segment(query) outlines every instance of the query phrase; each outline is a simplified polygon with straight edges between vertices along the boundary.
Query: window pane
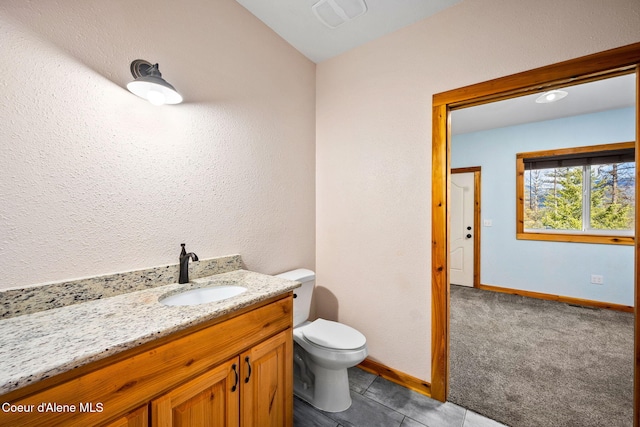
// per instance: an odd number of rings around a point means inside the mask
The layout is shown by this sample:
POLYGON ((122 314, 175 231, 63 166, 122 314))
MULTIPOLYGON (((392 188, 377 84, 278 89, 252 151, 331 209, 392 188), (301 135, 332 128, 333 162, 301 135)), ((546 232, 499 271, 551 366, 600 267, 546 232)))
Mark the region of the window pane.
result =
POLYGON ((524 229, 537 230, 582 230, 582 191, 583 167, 567 167, 565 168, 554 168, 531 170, 525 171, 525 186, 524 229))
POLYGON ((516 238, 523 240, 539 240, 630 245, 634 245, 635 213, 635 142, 621 142, 602 145, 565 148, 522 153, 516 153, 517 206, 516 211, 516 238))
POLYGON ((591 185, 590 224, 590 229, 607 230, 633 230, 635 218, 634 212, 635 198, 635 166, 633 162, 599 165, 590 166, 591 185))

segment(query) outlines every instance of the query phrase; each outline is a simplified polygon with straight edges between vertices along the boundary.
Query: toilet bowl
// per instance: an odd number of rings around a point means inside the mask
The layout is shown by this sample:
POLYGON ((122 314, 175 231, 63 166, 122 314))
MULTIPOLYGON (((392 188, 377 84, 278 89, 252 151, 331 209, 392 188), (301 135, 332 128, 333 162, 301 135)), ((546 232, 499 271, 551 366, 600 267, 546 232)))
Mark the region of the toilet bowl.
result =
POLYGON ((294 394, 319 409, 329 412, 340 412, 350 408, 351 402, 347 370, 363 361, 368 355, 365 336, 354 328, 340 323, 323 319, 308 321, 312 293, 315 282, 315 275, 312 270, 299 269, 276 275, 278 277, 301 282, 302 286, 294 291, 294 328, 293 332, 294 346, 294 394))

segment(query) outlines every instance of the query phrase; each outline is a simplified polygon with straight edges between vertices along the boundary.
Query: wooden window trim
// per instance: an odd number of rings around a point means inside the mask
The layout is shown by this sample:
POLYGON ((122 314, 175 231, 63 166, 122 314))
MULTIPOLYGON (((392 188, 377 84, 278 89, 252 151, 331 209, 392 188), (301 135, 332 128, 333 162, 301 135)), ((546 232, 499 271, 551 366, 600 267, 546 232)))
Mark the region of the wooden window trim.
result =
POLYGON ((617 143, 549 150, 521 153, 516 153, 516 239, 521 240, 550 241, 560 242, 583 243, 627 245, 632 245, 636 242, 634 236, 627 236, 620 234, 591 234, 583 232, 575 233, 565 233, 559 232, 549 233, 524 230, 524 205, 525 201, 524 188, 524 176, 525 172, 524 159, 529 159, 539 157, 546 157, 619 150, 624 149, 633 149, 635 146, 635 142, 623 142, 617 143))

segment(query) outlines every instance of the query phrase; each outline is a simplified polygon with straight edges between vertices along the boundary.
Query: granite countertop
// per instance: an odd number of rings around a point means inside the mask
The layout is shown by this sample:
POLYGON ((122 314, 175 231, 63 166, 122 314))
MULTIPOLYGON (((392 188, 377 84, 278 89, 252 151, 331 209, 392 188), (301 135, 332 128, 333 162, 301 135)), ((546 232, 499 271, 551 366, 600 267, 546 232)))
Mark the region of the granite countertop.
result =
POLYGON ((123 351, 183 329, 218 317, 290 291, 298 287, 300 283, 244 270, 238 270, 193 280, 186 284, 172 284, 15 317, 0 321, 0 395, 38 381, 123 351), (221 301, 192 306, 166 306, 158 302, 159 298, 185 290, 212 285, 240 285, 246 287, 247 291, 237 296, 221 301))

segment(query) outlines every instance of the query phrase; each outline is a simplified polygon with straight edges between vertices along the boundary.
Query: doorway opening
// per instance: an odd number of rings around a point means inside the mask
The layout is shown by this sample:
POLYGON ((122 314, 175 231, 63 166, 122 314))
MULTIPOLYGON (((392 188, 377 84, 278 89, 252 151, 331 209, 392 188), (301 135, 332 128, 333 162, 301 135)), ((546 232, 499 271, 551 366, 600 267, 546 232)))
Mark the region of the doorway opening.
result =
MULTIPOLYGON (((541 93, 549 90, 636 72, 636 100, 640 89, 640 43, 630 45, 482 83, 434 95, 433 100, 432 177, 432 370, 431 393, 433 398, 445 402, 448 391, 449 361, 449 250, 450 160, 450 110, 473 106, 533 93, 541 93)), ((640 289, 637 272, 640 259, 636 238, 634 255, 635 323, 634 366, 634 425, 639 426, 640 376, 640 320, 637 314, 640 289)), ((640 158, 638 147, 638 134, 640 114, 636 108, 635 164, 640 158)), ((640 202, 636 199, 635 205, 636 219, 640 210, 640 202)), ((639 235, 640 225, 636 220, 635 235, 639 235)), ((636 195, 638 178, 636 171, 636 195)))

